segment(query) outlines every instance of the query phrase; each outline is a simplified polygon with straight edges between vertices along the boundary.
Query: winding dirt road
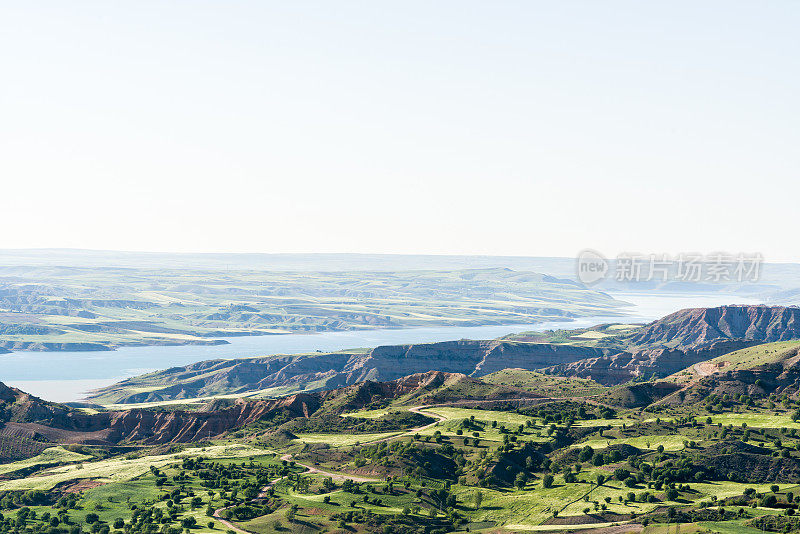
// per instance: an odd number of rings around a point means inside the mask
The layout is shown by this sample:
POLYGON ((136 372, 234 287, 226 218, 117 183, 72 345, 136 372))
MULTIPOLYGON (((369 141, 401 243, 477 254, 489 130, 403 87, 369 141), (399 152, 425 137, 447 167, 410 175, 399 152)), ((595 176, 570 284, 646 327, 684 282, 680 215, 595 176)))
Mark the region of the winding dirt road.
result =
MULTIPOLYGON (((364 445, 370 444, 374 444, 391 440, 404 436, 413 435, 432 427, 448 419, 436 413, 422 412, 426 408, 434 406, 422 406, 410 407, 408 411, 422 415, 438 419, 433 422, 386 438, 365 442, 364 445)), ((305 464, 295 461, 295 464, 306 469, 305 474, 316 474, 329 477, 334 481, 339 482, 350 480, 360 483, 379 482, 383 479, 368 478, 344 473, 338 473, 325 471, 311 465, 305 464)), ((214 511, 213 516, 216 519, 227 528, 232 530, 238 534, 252 534, 251 532, 244 530, 221 517, 222 512, 230 507, 224 507, 214 511)), ((284 476, 276 479, 263 487, 257 498, 262 499, 268 496, 269 489, 286 477, 284 476)), ((292 454, 285 454, 279 459, 287 462, 292 460, 292 454)))
POLYGON ((447 418, 438 414, 421 411, 424 409, 434 407, 434 405, 424 406, 409 407, 408 411, 429 417, 437 418, 437 420, 431 423, 418 427, 387 437, 365 442, 364 445, 374 444, 388 441, 402 437, 411 435, 412 436, 417 433, 423 431, 436 425, 439 423, 447 420, 447 418))
MULTIPOLYGON (((310 465, 305 464, 295 461, 295 465, 303 467, 307 470, 302 474, 317 474, 329 477, 333 480, 338 482, 342 482, 346 480, 350 480, 361 483, 370 482, 379 482, 382 480, 380 479, 361 477, 344 473, 338 473, 325 471, 310 465)), ((287 454, 279 459, 291 462, 292 456, 291 454, 287 454)), ((273 485, 277 480, 268 485, 265 489, 267 489, 273 485)))
POLYGON ((249 531, 244 530, 236 526, 228 521, 224 519, 219 515, 222 511, 228 508, 222 508, 214 511, 213 517, 219 521, 223 525, 229 529, 239 534, 254 534, 249 531))

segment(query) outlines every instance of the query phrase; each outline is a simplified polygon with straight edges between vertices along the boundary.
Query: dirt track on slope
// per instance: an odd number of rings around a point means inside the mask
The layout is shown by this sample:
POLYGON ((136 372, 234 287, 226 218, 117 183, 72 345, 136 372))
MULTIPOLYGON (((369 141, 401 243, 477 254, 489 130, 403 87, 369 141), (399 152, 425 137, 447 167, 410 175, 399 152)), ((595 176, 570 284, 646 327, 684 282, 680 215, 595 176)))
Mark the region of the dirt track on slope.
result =
MULTIPOLYGON (((423 410, 438 407, 446 407, 464 403, 477 404, 508 401, 533 400, 529 398, 520 398, 518 399, 488 400, 465 401, 461 403, 422 405, 409 408, 408 411, 422 415, 437 418, 434 422, 391 436, 363 443, 365 445, 387 442, 405 436, 412 435, 425 430, 447 420, 444 416, 431 412, 427 412, 423 410)), ((351 480, 358 483, 379 482, 383 479, 367 478, 344 473, 338 473, 325 471, 313 466, 294 461, 296 465, 306 468, 305 474, 317 474, 328 477, 337 482, 342 482, 346 480, 351 480)), ((251 532, 241 529, 224 519, 219 515, 228 508, 221 508, 214 511, 214 517, 227 527, 240 534, 252 534, 251 532)), ((593 529, 592 532, 598 534, 621 534, 635 529, 624 529, 625 525, 618 527, 609 527, 601 529, 593 529)), ((286 477, 280 477, 263 487, 257 498, 262 499, 267 497, 269 489, 286 477)), ((543 403, 569 400, 573 398, 554 398, 543 397, 535 398, 543 403)), ((283 461, 291 461, 293 454, 285 454, 279 458, 283 461)), ((582 399, 592 402, 584 397, 575 397, 582 399)))

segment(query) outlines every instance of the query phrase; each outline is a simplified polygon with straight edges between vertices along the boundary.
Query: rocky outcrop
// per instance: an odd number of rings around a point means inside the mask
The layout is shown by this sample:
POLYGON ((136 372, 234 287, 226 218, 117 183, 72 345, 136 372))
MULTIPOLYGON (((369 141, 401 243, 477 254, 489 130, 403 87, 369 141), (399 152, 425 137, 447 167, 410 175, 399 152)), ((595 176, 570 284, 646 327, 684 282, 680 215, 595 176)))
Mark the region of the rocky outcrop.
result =
POLYGON ((566 362, 547 368, 546 372, 563 376, 590 378, 604 384, 620 384, 636 378, 664 377, 706 360, 737 350, 762 343, 795 339, 800 339, 800 308, 759 306, 722 306, 714 308, 687 309, 674 313, 638 329, 626 340, 630 349, 574 362, 566 362))
POLYGON ((0 382, 0 424, 10 422, 27 422, 40 421, 51 422, 66 416, 72 410, 62 405, 45 401, 18 389, 9 387, 0 382))
POLYGON ((739 340, 763 343, 796 339, 800 339, 800 308, 777 306, 743 306, 736 305, 711 308, 699 308, 682 310, 655 321, 636 331, 629 339, 630 343, 636 346, 660 346, 681 349, 692 349, 709 346, 721 340, 739 340))
POLYGON ((418 373, 387 382, 377 382, 367 381, 322 394, 326 396, 325 411, 338 413, 354 411, 377 401, 380 402, 389 399, 402 399, 404 403, 423 404, 452 403, 460 401, 483 401, 513 399, 533 399, 542 397, 531 392, 501 385, 485 383, 478 379, 457 373, 446 373, 439 371, 429 371, 425 373, 418 373))
POLYGON ((280 399, 265 401, 239 401, 234 406, 224 410, 204 412, 189 412, 183 411, 161 412, 145 410, 133 410, 100 414, 108 418, 108 427, 111 431, 109 439, 116 442, 120 441, 137 442, 149 444, 196 442, 220 436, 233 429, 238 428, 262 419, 272 412, 279 410, 286 411, 291 417, 308 417, 319 409, 321 402, 320 396, 300 394, 280 399))
POLYGON ((761 306, 727 306, 681 310, 638 329, 626 339, 629 349, 573 362, 566 362, 547 368, 544 372, 564 376, 590 378, 607 385, 624 383, 632 379, 653 377, 662 378, 698 363, 736 350, 763 343, 796 339, 800 339, 800 308, 761 306))
POLYGON ((541 343, 519 343, 496 341, 482 341, 463 340, 458 341, 424 344, 377 347, 362 357, 353 358, 344 369, 349 381, 356 382, 366 379, 392 380, 413 373, 423 373, 434 370, 450 373, 459 373, 477 377, 510 367, 532 370, 567 361, 600 356, 607 353, 601 349, 564 345, 556 345, 541 343))
POLYGON ((153 444, 172 442, 191 442, 221 435, 232 429, 249 424, 279 410, 291 417, 308 417, 318 410, 325 398, 320 394, 312 395, 301 394, 273 400, 253 401, 238 400, 224 409, 194 412, 177 410, 173 411, 130 410, 89 414, 63 405, 47 402, 17 389, 8 387, 0 382, 0 424, 5 424, 5 430, 39 439, 60 442, 108 444, 131 441, 153 444))
POLYGON ((619 352, 553 366, 542 370, 549 374, 582 378, 589 378, 606 385, 621 384, 637 378, 663 378, 697 363, 758 343, 750 341, 717 341, 703 348, 682 350, 664 348, 648 349, 631 352, 619 352))

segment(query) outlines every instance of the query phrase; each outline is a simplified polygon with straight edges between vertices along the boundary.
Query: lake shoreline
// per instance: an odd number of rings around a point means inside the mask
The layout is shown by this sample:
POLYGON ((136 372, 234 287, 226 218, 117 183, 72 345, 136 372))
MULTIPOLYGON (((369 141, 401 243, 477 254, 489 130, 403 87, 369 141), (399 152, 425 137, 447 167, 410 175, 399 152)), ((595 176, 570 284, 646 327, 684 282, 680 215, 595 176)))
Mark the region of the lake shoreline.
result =
POLYGON ((632 303, 631 313, 625 316, 591 316, 567 320, 522 324, 492 325, 473 327, 440 327, 358 330, 301 334, 258 336, 240 336, 227 338, 228 344, 211 346, 195 345, 122 347, 113 351, 91 352, 15 352, 1 355, 0 381, 46 399, 60 402, 77 401, 88 390, 106 386, 130 377, 162 369, 215 359, 229 359, 315 352, 332 352, 357 348, 372 348, 383 345, 401 345, 450 341, 458 339, 492 339, 514 333, 564 328, 582 328, 610 322, 645 323, 683 308, 710 306, 735 303, 758 303, 756 299, 724 295, 657 295, 638 293, 616 293, 619 297, 632 303))
MULTIPOLYGON (((216 336, 202 336, 195 334, 199 338, 182 341, 177 340, 171 341, 135 342, 111 344, 66 342, 62 343, 41 343, 27 342, 25 348, 16 348, 10 347, 14 342, 0 342, 0 350, 5 349, 1 354, 17 353, 72 352, 113 352, 123 348, 146 347, 172 347, 229 345, 234 340, 245 337, 254 337, 323 335, 333 333, 351 333, 391 330, 399 331, 423 328, 468 328, 528 326, 542 324, 563 323, 567 324, 589 318, 596 317, 603 317, 624 319, 630 315, 623 313, 615 314, 610 310, 608 316, 589 315, 570 317, 560 317, 544 318, 538 321, 524 320, 508 322, 463 321, 463 324, 439 324, 412 327, 402 326, 370 327, 305 331, 268 332, 262 331, 234 332, 216 336)), ((636 305, 628 305, 629 308, 636 305)))

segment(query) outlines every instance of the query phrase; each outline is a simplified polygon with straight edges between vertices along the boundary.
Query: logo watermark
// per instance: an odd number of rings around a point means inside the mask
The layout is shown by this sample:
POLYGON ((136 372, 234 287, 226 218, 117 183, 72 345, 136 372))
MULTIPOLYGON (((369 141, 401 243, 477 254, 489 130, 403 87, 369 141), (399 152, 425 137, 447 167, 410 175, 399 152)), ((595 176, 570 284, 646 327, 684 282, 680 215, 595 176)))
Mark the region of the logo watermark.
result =
POLYGON ((607 277, 609 270, 609 262, 603 255, 596 251, 591 249, 585 249, 578 254, 577 261, 577 275, 579 280, 583 283, 589 285, 600 282, 607 277))
POLYGON ((610 278, 619 282, 690 282, 697 283, 754 282, 759 280, 764 257, 759 253, 725 253, 721 252, 704 255, 696 253, 683 253, 673 256, 666 254, 645 254, 621 253, 612 260, 608 260, 600 253, 591 249, 585 249, 578 254, 576 264, 577 279, 588 286, 610 278))

